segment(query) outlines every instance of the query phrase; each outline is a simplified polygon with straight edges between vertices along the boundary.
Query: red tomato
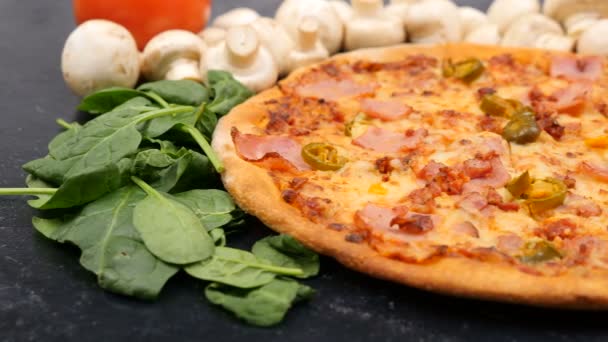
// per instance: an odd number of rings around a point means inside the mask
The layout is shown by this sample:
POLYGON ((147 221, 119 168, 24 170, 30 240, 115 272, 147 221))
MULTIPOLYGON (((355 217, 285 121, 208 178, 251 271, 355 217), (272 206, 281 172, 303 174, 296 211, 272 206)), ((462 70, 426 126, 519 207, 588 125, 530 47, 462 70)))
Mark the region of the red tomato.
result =
POLYGON ((211 0, 100 0, 73 0, 75 18, 78 24, 91 19, 105 19, 116 22, 126 27, 134 35, 140 50, 144 48, 145 44, 154 36, 159 33, 171 29, 183 29, 197 33, 203 29, 209 17, 211 9, 211 0))

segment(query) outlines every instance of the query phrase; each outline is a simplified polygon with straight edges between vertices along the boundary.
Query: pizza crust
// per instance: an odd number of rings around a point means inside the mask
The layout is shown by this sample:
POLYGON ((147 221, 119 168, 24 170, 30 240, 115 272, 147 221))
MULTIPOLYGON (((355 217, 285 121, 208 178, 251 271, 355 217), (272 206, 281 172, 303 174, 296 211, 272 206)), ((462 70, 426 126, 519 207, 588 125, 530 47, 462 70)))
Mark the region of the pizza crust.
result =
MULTIPOLYGON (((291 235, 315 251, 332 257, 349 268, 380 278, 435 292, 451 295, 485 299, 506 302, 522 303, 538 306, 580 309, 608 309, 608 277, 605 271, 590 270, 584 274, 575 274, 571 272, 557 276, 540 276, 528 274, 506 264, 489 263, 460 257, 447 257, 428 264, 412 264, 383 257, 365 243, 358 244, 345 241, 344 233, 331 230, 322 225, 314 223, 303 216, 300 211, 283 201, 280 192, 266 170, 244 160, 237 155, 230 133, 232 126, 247 133, 266 117, 264 102, 283 95, 276 86, 252 98, 221 119, 214 133, 213 147, 227 168, 222 177, 225 186, 242 209, 259 218, 262 222, 275 231, 291 235)), ((472 55, 482 58, 502 53, 511 53, 517 58, 542 65, 548 63, 548 51, 479 46, 468 44, 451 44, 431 47, 406 45, 387 48, 363 50, 336 56, 332 59, 355 61, 362 58, 380 62, 385 62, 403 59, 404 55, 422 53, 439 58, 464 58, 472 55)), ((290 78, 306 73, 309 67, 294 72, 290 78)))

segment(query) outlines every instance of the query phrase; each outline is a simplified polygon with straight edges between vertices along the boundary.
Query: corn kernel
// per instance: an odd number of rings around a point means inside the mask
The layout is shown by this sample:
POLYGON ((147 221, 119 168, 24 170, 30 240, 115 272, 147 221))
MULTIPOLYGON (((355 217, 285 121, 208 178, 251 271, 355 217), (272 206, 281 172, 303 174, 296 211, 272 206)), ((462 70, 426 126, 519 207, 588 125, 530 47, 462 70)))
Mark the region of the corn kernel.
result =
POLYGON ((601 137, 590 138, 585 140, 585 144, 589 147, 596 148, 608 148, 608 136, 599 136, 601 137))
POLYGON ((388 192, 388 190, 381 185, 383 184, 372 184, 368 190, 368 192, 371 194, 382 195, 386 195, 388 192))

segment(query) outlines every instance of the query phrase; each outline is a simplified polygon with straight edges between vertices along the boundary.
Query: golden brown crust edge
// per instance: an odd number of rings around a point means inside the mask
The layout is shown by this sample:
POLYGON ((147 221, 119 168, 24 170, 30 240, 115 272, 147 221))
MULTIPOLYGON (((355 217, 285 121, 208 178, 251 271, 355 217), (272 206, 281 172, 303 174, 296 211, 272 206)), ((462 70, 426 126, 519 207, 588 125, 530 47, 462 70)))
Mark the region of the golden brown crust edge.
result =
MULTIPOLYGON (((279 191, 267 171, 241 159, 236 153, 230 133, 231 127, 248 128, 265 115, 263 103, 267 100, 281 96, 281 92, 275 87, 260 94, 232 110, 230 114, 221 119, 214 134, 213 147, 227 168, 222 176, 225 187, 232 195, 239 206, 277 232, 289 234, 319 253, 333 257, 349 268, 380 278, 397 282, 418 288, 452 295, 526 304, 538 306, 580 309, 608 309, 608 279, 598 272, 590 271, 585 275, 566 274, 552 277, 527 274, 507 265, 484 262, 472 259, 449 257, 430 264, 411 264, 383 257, 365 243, 357 244, 345 241, 343 233, 330 230, 303 217, 298 210, 284 202, 279 191)), ((477 46, 468 44, 454 44, 434 47, 404 46, 359 51, 333 57, 337 59, 356 60, 361 58, 385 61, 401 59, 405 54, 426 53, 440 58, 445 57, 459 58, 471 56, 486 57, 501 53, 513 53, 524 59, 542 59, 548 55, 546 51, 477 46)), ((295 77, 309 69, 300 69, 289 77, 295 77)))

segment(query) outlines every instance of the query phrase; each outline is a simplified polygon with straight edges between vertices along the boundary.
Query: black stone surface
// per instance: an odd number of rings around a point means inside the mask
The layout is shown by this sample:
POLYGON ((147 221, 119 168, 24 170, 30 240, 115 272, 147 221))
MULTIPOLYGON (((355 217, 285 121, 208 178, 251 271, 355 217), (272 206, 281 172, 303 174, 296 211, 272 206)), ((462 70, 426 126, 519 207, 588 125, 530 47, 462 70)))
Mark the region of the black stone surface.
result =
MULTIPOLYGON (((176 277, 169 282, 158 301, 152 303, 142 302, 104 292, 96 285, 94 277, 78 264, 79 250, 45 240, 31 228, 30 219, 34 213, 21 198, 0 198, 0 341, 215 341, 493 341, 608 341, 608 325, 605 314, 547 310, 445 297, 377 280, 349 271, 327 258, 323 259, 321 276, 308 282, 319 291, 311 302, 298 305, 278 328, 264 329, 245 326, 224 312, 206 303, 201 284, 182 275, 176 277)), ((64 86, 60 72, 60 54, 64 40, 73 27, 69 0, 0 0, 0 187, 22 186, 24 177, 19 165, 46 153, 46 143, 60 130, 54 123, 54 118, 76 119, 74 108, 78 101, 64 86)), ((229 1, 215 0, 214 12, 218 13, 239 5, 255 7, 266 15, 272 14, 279 0, 229 1)), ((270 232, 257 222, 250 222, 248 231, 230 238, 242 247, 270 232)), ((485 8, 490 1, 461 1, 467 4, 485 8)))

